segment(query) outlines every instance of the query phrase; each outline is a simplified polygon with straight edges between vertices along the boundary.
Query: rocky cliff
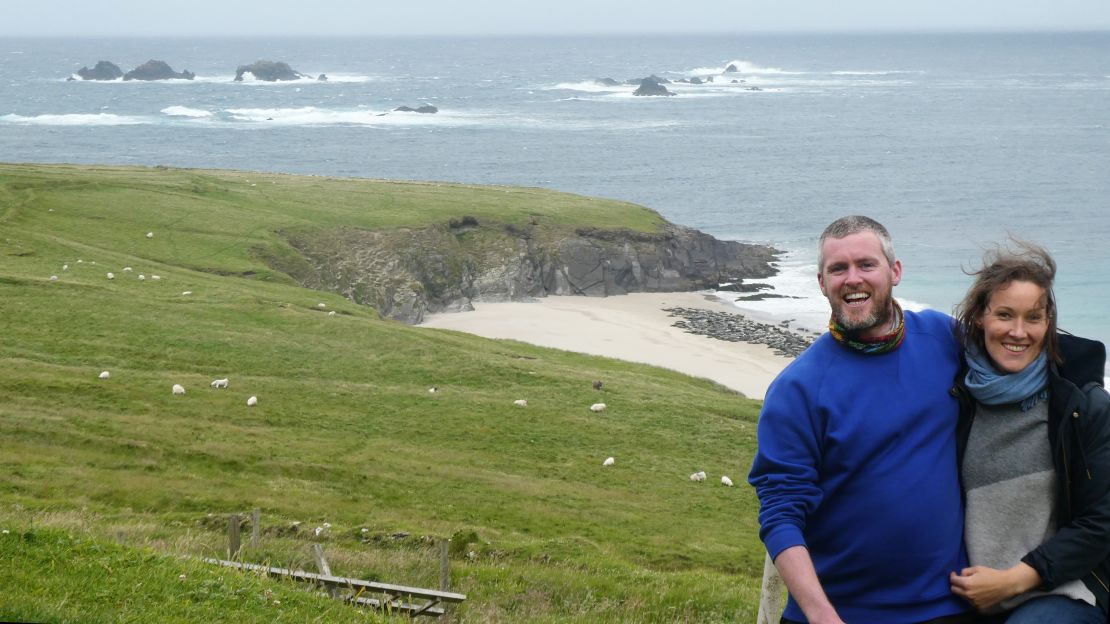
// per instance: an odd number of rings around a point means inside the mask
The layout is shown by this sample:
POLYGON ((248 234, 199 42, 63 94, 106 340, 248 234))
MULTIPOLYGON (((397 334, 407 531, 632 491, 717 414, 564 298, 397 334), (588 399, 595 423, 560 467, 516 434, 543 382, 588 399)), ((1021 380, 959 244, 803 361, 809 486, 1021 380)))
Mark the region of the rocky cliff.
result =
POLYGON ((770 265, 778 251, 768 247, 720 240, 692 229, 667 223, 659 232, 636 232, 620 229, 556 228, 534 220, 523 225, 480 223, 471 216, 423 228, 374 231, 350 229, 311 233, 283 232, 284 237, 305 259, 294 263, 273 261, 307 287, 339 293, 356 302, 375 307, 383 316, 409 323, 420 323, 425 313, 469 310, 475 300, 495 301, 518 300, 551 295, 607 296, 635 292, 687 291, 714 287, 719 283, 766 277, 776 272, 770 265))

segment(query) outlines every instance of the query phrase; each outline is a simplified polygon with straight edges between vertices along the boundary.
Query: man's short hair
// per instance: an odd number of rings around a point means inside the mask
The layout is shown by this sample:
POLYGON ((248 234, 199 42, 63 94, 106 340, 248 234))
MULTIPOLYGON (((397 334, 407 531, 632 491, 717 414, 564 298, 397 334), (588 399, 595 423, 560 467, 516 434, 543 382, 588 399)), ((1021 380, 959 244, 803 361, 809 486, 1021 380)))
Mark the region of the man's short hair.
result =
POLYGON ((882 251, 890 266, 894 266, 896 259, 893 243, 889 232, 883 225, 871 218, 859 215, 852 215, 839 218, 826 227, 818 242, 818 269, 821 273, 824 268, 824 254, 823 247, 825 242, 828 238, 841 239, 851 235, 867 231, 874 233, 879 240, 882 251))

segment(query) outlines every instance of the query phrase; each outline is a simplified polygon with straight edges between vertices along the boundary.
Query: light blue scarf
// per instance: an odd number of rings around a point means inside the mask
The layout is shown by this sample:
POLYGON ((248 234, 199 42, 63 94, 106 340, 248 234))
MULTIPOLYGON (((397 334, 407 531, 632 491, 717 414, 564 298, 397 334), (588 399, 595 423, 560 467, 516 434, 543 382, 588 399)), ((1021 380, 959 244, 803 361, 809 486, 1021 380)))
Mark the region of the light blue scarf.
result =
POLYGON ((1020 402, 1022 411, 1028 411, 1040 401, 1048 398, 1048 374, 1047 357, 1043 349, 1036 359, 1024 369, 1016 373, 1000 374, 994 367, 988 355, 983 353, 974 345, 970 345, 965 353, 965 358, 970 368, 965 379, 966 386, 974 398, 981 403, 988 405, 1000 405, 1020 402))

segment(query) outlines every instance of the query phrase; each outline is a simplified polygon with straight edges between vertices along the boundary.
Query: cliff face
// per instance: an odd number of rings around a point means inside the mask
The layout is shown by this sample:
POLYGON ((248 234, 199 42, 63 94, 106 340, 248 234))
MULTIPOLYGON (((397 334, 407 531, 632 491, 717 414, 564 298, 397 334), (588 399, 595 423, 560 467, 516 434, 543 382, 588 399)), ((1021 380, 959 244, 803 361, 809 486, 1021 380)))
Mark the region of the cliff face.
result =
POLYGON ((346 230, 309 234, 285 233, 286 238, 307 261, 289 272, 306 287, 339 293, 358 303, 373 306, 384 316, 412 324, 421 322, 425 313, 472 309, 472 300, 503 301, 557 295, 603 296, 639 292, 691 291, 748 278, 764 278, 776 272, 770 265, 777 251, 768 247, 719 240, 695 230, 668 223, 658 234, 591 228, 558 231, 533 222, 524 227, 500 224, 481 224, 469 217, 425 228, 384 231, 346 230))

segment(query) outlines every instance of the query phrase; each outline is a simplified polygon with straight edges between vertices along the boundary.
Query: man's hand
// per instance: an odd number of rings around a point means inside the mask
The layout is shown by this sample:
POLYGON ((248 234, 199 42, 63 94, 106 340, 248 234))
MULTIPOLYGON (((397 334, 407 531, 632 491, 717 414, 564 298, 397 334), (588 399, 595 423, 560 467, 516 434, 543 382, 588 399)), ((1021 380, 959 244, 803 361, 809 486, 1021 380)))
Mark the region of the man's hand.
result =
POLYGON ((968 601, 977 609, 981 611, 996 605, 1004 600, 1029 590, 1039 585, 1041 581, 1039 574, 1031 567, 1023 562, 1003 571, 981 565, 963 569, 958 575, 954 572, 949 575, 952 592, 968 601))

